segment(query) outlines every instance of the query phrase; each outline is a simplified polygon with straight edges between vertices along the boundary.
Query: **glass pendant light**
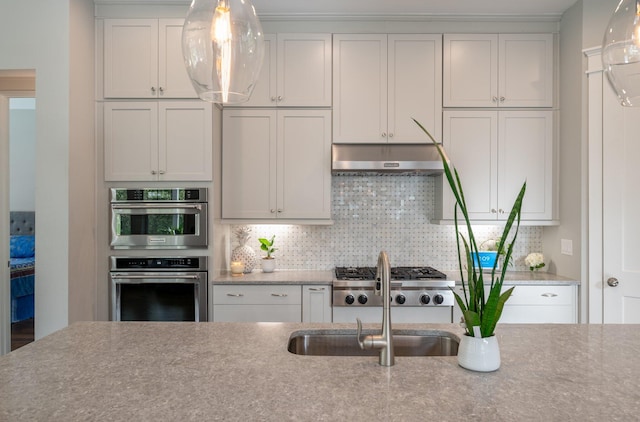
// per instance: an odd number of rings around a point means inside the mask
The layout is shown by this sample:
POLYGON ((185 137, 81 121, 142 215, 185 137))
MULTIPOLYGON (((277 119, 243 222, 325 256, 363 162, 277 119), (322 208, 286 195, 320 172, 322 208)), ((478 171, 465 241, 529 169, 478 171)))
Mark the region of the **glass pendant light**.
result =
POLYGON ((183 26, 182 39, 183 55, 188 74, 199 97, 203 100, 215 103, 228 104, 241 103, 248 100, 259 76, 264 54, 264 38, 261 25, 250 0, 193 0, 183 26))
POLYGON ((640 106, 640 0, 621 0, 614 12, 610 20, 605 33, 603 43, 602 57, 604 72, 619 98, 623 106, 640 106))

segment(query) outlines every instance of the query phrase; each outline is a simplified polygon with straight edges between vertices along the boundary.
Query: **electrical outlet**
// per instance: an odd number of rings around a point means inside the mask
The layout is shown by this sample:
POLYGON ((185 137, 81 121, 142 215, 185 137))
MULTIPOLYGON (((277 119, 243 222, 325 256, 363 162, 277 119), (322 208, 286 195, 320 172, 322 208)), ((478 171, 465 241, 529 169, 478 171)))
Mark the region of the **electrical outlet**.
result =
POLYGON ((561 239, 561 254, 572 256, 573 255, 573 251, 572 240, 568 239, 561 239))

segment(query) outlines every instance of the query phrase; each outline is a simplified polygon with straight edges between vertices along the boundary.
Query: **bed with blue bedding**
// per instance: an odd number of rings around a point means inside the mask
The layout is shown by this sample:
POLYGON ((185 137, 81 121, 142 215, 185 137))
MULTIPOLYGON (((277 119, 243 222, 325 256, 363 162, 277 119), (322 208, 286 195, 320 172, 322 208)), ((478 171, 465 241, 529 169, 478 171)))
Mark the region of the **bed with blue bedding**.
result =
POLYGON ((10 238, 10 268, 11 290, 11 319, 12 323, 22 321, 34 317, 34 297, 35 275, 35 212, 24 212, 12 211, 10 217, 11 221, 10 238))

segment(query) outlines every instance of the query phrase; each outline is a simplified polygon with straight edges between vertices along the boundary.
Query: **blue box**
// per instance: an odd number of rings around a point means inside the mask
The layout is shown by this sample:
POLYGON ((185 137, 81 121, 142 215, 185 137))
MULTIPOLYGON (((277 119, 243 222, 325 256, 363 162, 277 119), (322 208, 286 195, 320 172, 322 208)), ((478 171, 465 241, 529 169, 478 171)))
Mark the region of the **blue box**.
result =
POLYGON ((492 270, 498 255, 496 251, 481 251, 473 254, 474 267, 483 269, 484 270, 492 270))

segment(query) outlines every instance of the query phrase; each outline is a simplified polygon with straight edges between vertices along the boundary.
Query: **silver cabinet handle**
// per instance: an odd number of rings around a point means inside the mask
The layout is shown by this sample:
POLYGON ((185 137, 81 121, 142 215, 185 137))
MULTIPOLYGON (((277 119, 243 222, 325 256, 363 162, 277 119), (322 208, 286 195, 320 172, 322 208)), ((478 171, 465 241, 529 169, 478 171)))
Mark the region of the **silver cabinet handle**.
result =
POLYGON ((285 293, 271 293, 271 296, 278 297, 286 297, 289 295, 285 293))
POLYGON ((619 285, 619 281, 617 278, 613 277, 607 279, 607 284, 612 287, 616 287, 619 285))
POLYGON ((159 92, 162 94, 164 92, 163 87, 159 87, 159 92))
POLYGON ((274 209, 270 209, 270 213, 274 213, 277 211, 274 209))
POLYGON ((381 135, 383 136, 381 137, 387 137, 387 133, 385 132, 384 131, 381 135))
POLYGON ((503 95, 502 97, 501 95, 500 100, 501 103, 505 101, 505 97, 503 95))
POLYGON ((312 291, 323 291, 326 289, 324 288, 319 288, 309 287, 309 290, 312 291))
POLYGON ((497 213, 497 210, 493 208, 491 209, 491 213, 495 213, 493 214, 497 213))
POLYGON ((278 101, 282 101, 283 99, 283 97, 282 96, 278 96, 277 99, 278 101))
POLYGON ((504 210, 503 209, 499 209, 498 211, 500 214, 504 214, 504 210))
POLYGON ((270 98, 272 102, 275 102, 276 101, 276 97, 274 96, 273 96, 270 98))
POLYGON ((155 94, 156 90, 156 88, 152 86, 151 88, 151 92, 155 94))
POLYGON ((227 293, 226 295, 230 297, 243 297, 244 295, 245 294, 237 293, 227 293))
POLYGON ((493 96, 492 98, 492 102, 496 103, 498 99, 496 96, 493 96))
POLYGON ((542 294, 541 295, 541 296, 546 297, 557 297, 558 295, 554 293, 544 293, 542 294))
POLYGON ((278 214, 279 213, 282 213, 284 211, 281 209, 277 209, 278 214))
POLYGON ((160 175, 164 175, 166 173, 165 170, 161 170, 158 172, 160 175))
POLYGON ((151 170, 151 174, 154 175, 158 173, 154 170, 151 170))

